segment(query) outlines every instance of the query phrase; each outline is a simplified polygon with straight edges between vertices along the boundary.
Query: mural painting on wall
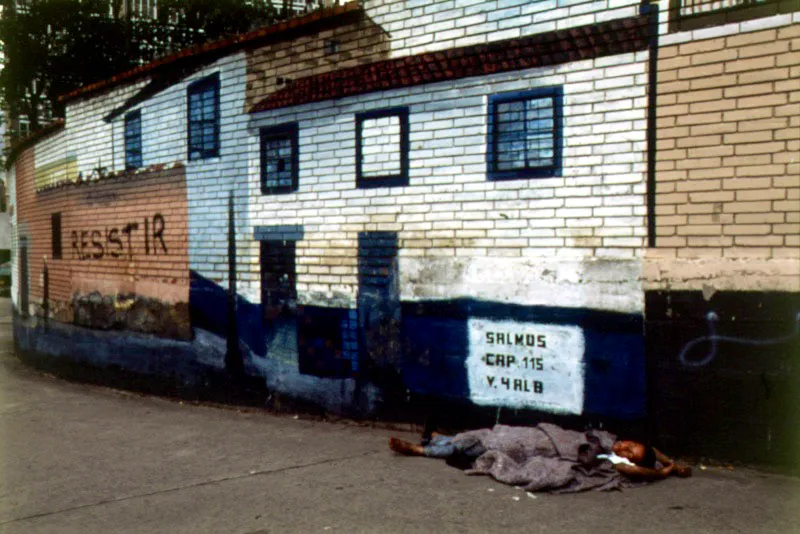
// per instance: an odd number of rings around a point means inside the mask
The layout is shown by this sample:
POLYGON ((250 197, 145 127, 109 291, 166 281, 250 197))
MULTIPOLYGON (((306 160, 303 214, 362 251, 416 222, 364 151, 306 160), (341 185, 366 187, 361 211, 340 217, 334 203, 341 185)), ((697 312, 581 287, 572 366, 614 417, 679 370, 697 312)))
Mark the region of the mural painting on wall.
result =
POLYGON ((106 227, 102 229, 83 229, 71 231, 71 248, 73 257, 81 260, 102 259, 108 256, 115 259, 120 257, 132 259, 138 246, 134 245, 139 242, 145 255, 167 254, 168 250, 164 238, 164 232, 166 228, 166 221, 163 215, 156 213, 150 218, 144 217, 141 222, 133 221, 114 227, 106 227))
POLYGON ((581 414, 583 409, 584 391, 583 361, 585 342, 582 329, 576 326, 517 322, 509 320, 501 321, 474 318, 469 320, 469 355, 467 359, 467 368, 471 400, 477 404, 518 408, 527 408, 566 414, 581 414))

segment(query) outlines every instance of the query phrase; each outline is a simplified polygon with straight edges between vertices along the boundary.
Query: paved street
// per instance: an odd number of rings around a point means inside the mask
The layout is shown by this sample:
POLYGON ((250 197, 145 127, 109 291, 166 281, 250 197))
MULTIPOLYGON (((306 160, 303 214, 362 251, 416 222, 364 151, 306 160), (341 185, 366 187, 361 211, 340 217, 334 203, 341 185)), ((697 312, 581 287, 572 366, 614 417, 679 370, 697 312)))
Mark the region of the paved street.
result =
POLYGON ((11 353, 9 301, 0 299, 0 531, 4 533, 127 533, 420 532, 797 532, 800 524, 800 480, 751 470, 698 469, 691 480, 672 479, 640 489, 614 493, 532 497, 484 477, 468 477, 436 460, 397 457, 386 449, 387 436, 413 434, 349 424, 327 423, 254 411, 192 405, 62 381, 27 369, 11 353))

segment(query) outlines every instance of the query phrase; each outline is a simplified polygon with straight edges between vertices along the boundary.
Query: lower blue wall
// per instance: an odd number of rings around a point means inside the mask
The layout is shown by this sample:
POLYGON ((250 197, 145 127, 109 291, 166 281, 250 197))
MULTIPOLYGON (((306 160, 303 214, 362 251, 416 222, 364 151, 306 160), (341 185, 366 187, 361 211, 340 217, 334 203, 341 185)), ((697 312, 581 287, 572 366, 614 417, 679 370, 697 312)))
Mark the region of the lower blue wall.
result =
POLYGON ((458 398, 469 398, 465 358, 469 351, 468 320, 472 318, 577 326, 582 329, 585 341, 584 370, 584 414, 627 419, 642 418, 645 414, 645 367, 643 329, 643 318, 639 315, 553 307, 523 306, 466 299, 462 300, 403 303, 403 378, 409 389, 424 394, 458 398))
MULTIPOLYGON (((365 313, 376 313, 375 303, 366 302, 370 310, 300 306, 271 324, 263 320, 261 306, 237 297, 237 328, 246 374, 275 389, 275 393, 311 402, 321 402, 327 410, 377 415, 383 410, 399 414, 394 408, 413 409, 413 398, 453 401, 467 406, 472 403, 466 363, 470 353, 469 320, 477 319, 578 327, 584 336, 582 416, 628 420, 642 419, 645 415, 645 362, 641 315, 539 306, 523 306, 469 299, 441 301, 399 302, 396 307, 368 321, 360 320, 365 313), (388 326, 392 338, 381 348, 379 334, 388 326)), ((61 360, 69 360, 100 368, 111 368, 147 379, 172 380, 180 387, 199 387, 221 383, 212 377, 226 373, 228 291, 193 272, 190 300, 195 339, 183 342, 124 332, 103 332, 52 322, 46 329, 33 318, 16 324, 18 344, 23 351, 61 360)))

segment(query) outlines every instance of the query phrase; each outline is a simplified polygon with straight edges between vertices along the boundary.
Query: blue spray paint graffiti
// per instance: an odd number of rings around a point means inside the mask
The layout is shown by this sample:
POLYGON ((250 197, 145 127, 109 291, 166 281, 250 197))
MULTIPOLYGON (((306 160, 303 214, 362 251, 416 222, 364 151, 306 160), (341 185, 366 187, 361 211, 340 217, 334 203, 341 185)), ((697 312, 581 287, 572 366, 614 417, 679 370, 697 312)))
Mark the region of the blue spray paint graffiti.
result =
POLYGON ((716 330, 716 324, 719 320, 719 316, 713 311, 706 313, 706 318, 709 335, 697 338, 687 343, 678 355, 678 361, 683 365, 687 367, 701 367, 709 364, 717 356, 718 346, 719 342, 724 342, 756 346, 768 346, 786 343, 799 335, 800 335, 800 312, 796 314, 794 328, 792 332, 786 335, 774 338, 762 339, 739 338, 737 337, 717 335, 716 330), (698 345, 705 342, 711 342, 710 349, 703 358, 697 360, 687 359, 689 353, 698 345))

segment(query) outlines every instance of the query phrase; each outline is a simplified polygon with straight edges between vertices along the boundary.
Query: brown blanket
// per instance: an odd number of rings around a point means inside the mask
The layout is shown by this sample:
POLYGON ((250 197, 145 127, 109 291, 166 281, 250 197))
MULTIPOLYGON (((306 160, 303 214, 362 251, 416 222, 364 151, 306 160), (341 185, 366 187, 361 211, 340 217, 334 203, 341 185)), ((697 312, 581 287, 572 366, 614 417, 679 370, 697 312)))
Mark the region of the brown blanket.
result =
POLYGON ((470 475, 488 475, 501 482, 520 487, 528 491, 547 491, 555 493, 577 492, 589 490, 610 490, 634 485, 630 481, 618 473, 611 463, 606 461, 591 463, 579 462, 579 451, 609 452, 616 438, 613 434, 603 431, 578 432, 564 429, 552 424, 541 423, 535 427, 517 427, 498 425, 491 429, 482 429, 459 434, 453 439, 467 446, 479 440, 485 450, 465 472, 470 475))

